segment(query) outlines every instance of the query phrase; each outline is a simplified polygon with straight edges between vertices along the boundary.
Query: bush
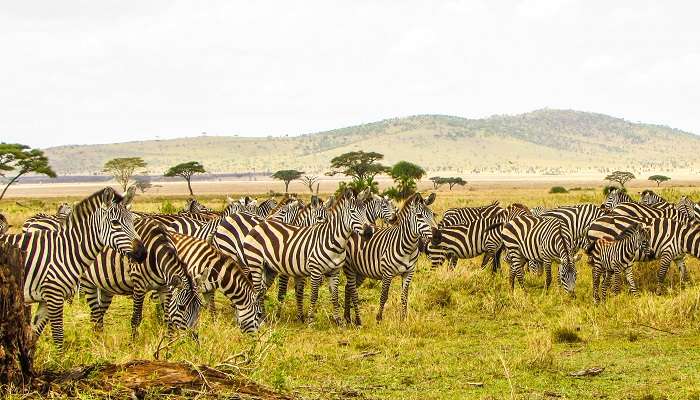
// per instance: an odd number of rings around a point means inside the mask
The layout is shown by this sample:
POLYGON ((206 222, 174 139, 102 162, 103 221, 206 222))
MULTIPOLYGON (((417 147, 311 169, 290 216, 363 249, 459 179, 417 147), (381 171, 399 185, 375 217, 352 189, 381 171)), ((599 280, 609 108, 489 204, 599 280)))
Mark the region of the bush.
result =
POLYGON ((575 330, 568 327, 559 327, 554 330, 552 334, 552 340, 556 343, 575 343, 583 341, 578 335, 575 330))
POLYGON ((164 200, 159 207, 160 212, 166 214, 174 214, 178 212, 178 209, 168 200, 164 200))
POLYGON ((568 190, 565 188, 561 186, 555 186, 550 189, 549 193, 552 194, 568 193, 568 190))

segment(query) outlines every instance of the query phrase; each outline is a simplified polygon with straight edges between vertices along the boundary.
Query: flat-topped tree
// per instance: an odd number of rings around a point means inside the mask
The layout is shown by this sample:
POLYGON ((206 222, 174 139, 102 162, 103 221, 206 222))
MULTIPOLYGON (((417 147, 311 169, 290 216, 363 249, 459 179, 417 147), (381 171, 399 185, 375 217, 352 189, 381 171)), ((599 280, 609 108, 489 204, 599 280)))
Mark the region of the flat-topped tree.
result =
POLYGON ((667 176, 661 175, 653 175, 649 177, 648 180, 653 181, 657 183, 657 187, 660 186, 661 183, 671 180, 671 178, 667 176))
POLYGON ((430 181, 432 181, 435 191, 436 190, 441 186, 447 183, 446 180, 448 178, 438 177, 440 176, 437 176, 429 178, 430 181))
POLYGON ((406 161, 400 161, 393 166, 390 171, 390 174, 396 184, 396 188, 390 188, 387 192, 388 195, 398 200, 406 199, 416 192, 416 181, 421 179, 425 175, 426 171, 421 167, 416 164, 406 161))
POLYGON ((189 162, 181 163, 169 168, 164 175, 166 177, 172 177, 179 176, 185 179, 187 183, 190 196, 194 196, 193 191, 191 185, 191 179, 194 174, 206 172, 202 164, 196 161, 191 161, 189 162))
POLYGON ((635 175, 633 173, 625 171, 615 171, 605 177, 605 180, 618 183, 622 189, 625 185, 629 180, 636 179, 635 175))
POLYGON ((304 173, 303 171, 293 170, 279 170, 272 175, 272 178, 283 181, 285 185, 285 193, 288 193, 288 188, 289 184, 292 180, 296 180, 300 178, 304 173))
POLYGON ((455 185, 463 186, 467 184, 467 181, 463 180, 463 178, 459 177, 451 177, 449 178, 445 178, 446 182, 449 186, 450 191, 452 190, 455 185))
POLYGON ((374 193, 378 193, 378 188, 374 178, 377 175, 390 172, 390 168, 377 162, 385 157, 381 153, 374 152, 354 151, 342 154, 336 157, 331 160, 331 171, 326 174, 332 176, 338 174, 342 174, 351 177, 353 181, 351 186, 357 193, 368 187, 374 193))
POLYGON ((15 172, 6 185, 0 195, 0 201, 10 186, 18 181, 21 176, 30 173, 42 174, 54 178, 57 176, 50 166, 48 159, 40 149, 32 149, 25 145, 0 143, 0 176, 5 176, 5 173, 15 172))
POLYGON ((137 169, 145 168, 147 164, 141 157, 128 157, 126 158, 117 158, 107 161, 104 165, 103 172, 111 174, 117 182, 122 188, 125 193, 130 181, 137 169))

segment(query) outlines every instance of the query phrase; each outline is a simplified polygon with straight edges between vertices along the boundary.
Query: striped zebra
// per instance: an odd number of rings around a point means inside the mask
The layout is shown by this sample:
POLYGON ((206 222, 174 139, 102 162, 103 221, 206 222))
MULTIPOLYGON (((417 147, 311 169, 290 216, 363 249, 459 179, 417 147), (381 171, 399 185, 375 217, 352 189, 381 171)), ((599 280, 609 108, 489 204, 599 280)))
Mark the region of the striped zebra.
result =
POLYGON ((530 208, 530 214, 534 216, 538 217, 547 212, 551 210, 549 209, 548 209, 543 206, 537 206, 530 208))
POLYGON ((377 220, 380 219, 387 223, 394 223, 396 220, 396 209, 391 199, 387 196, 380 196, 373 194, 371 198, 366 203, 366 211, 368 220, 372 223, 376 223, 377 220))
POLYGON ((667 200, 656 193, 652 190, 648 190, 639 191, 640 198, 639 203, 649 206, 656 206, 670 204, 667 200))
POLYGON ((258 217, 264 218, 268 217, 271 213, 277 206, 278 202, 273 198, 269 198, 261 202, 256 206, 255 213, 258 217))
POLYGON ((498 201, 495 201, 487 206, 473 207, 451 208, 445 211, 439 225, 442 227, 468 223, 481 218, 488 218, 505 213, 504 209, 500 206, 498 201))
POLYGON ((187 201, 183 209, 182 213, 214 213, 214 210, 204 205, 197 200, 193 196, 187 200, 187 201))
POLYGON ((0 214, 0 236, 1 236, 8 232, 11 226, 8 221, 6 217, 2 214, 0 214))
POLYGON ((174 233, 172 235, 179 257, 186 265, 190 276, 197 277, 203 284, 200 288, 208 295, 210 304, 213 304, 214 289, 218 288, 231 302, 236 312, 240 329, 245 333, 255 332, 259 327, 261 320, 261 309, 258 303, 256 293, 250 280, 240 266, 230 257, 226 256, 205 240, 198 239, 190 236, 174 233))
POLYGON ((432 268, 438 268, 447 260, 449 260, 448 268, 453 271, 459 259, 470 259, 485 253, 481 267, 483 268, 492 260, 492 272, 497 271, 499 260, 493 257, 502 245, 501 233, 496 229, 487 230, 490 226, 500 223, 504 220, 497 216, 488 218, 481 218, 469 223, 442 227, 440 231, 441 240, 438 245, 428 244, 426 252, 431 262, 432 268))
POLYGON ((193 327, 198 317, 202 302, 198 292, 197 280, 202 277, 190 277, 185 265, 179 257, 171 235, 161 224, 147 218, 142 218, 134 222, 135 229, 143 241, 148 255, 143 263, 135 264, 118 252, 106 247, 98 256, 90 267, 85 270, 81 280, 81 286, 91 311, 91 320, 97 330, 102 330, 104 316, 115 295, 131 296, 133 300, 133 310, 131 324, 133 337, 135 337, 142 318, 143 302, 147 292, 154 290, 161 294, 161 304, 167 305, 165 316, 169 328, 187 329, 193 327))
POLYGON ((524 289, 524 264, 529 260, 544 264, 546 275, 545 288, 548 289, 551 283, 551 262, 556 261, 560 262, 559 273, 559 280, 564 289, 575 297, 576 268, 571 255, 572 243, 572 235, 565 224, 559 218, 539 217, 525 215, 516 218, 505 224, 502 230, 502 238, 506 252, 506 257, 510 265, 509 279, 511 290, 513 290, 516 276, 522 289, 524 289))
MULTIPOLYGON (((376 231, 370 239, 363 239, 360 235, 352 234, 348 243, 347 257, 343 270, 346 277, 344 318, 350 324, 350 307, 355 308, 355 324, 361 325, 357 289, 366 278, 382 280, 382 288, 379 307, 376 319, 381 322, 392 279, 397 276, 402 277, 402 288, 401 301, 402 305, 401 320, 405 319, 407 313, 408 295, 409 287, 414 274, 419 253, 418 246, 420 237, 424 237, 436 244, 440 241, 440 235, 433 211, 428 207, 434 202, 435 196, 434 192, 425 200, 417 193, 407 199, 396 217, 396 223, 390 226, 376 231)), ((299 318, 303 310, 297 297, 299 318)))
POLYGON ((625 202, 619 204, 612 209, 613 214, 645 219, 654 218, 667 218, 677 220, 683 222, 692 222, 694 219, 694 215, 690 214, 687 209, 667 208, 659 208, 638 203, 625 202))
POLYGON ((145 247, 134 229, 131 212, 127 209, 133 197, 123 197, 110 188, 106 188, 97 192, 78 203, 64 225, 56 231, 40 231, 2 236, 2 240, 17 246, 26 253, 25 266, 24 298, 27 303, 39 303, 33 322, 35 334, 40 335, 49 319, 51 323, 53 340, 58 349, 63 349, 63 306, 66 298, 72 297, 78 285, 81 274, 89 267, 106 245, 128 256, 141 263, 146 257, 145 247))
POLYGON ((636 224, 643 223, 650 228, 649 250, 646 256, 639 261, 647 261, 653 259, 658 259, 660 264, 657 276, 657 293, 663 293, 663 284, 671 262, 675 262, 679 269, 682 282, 686 277, 686 272, 684 258, 685 254, 689 254, 700 259, 700 224, 690 224, 667 218, 661 218, 641 219, 627 216, 613 215, 602 217, 594 222, 588 232, 588 239, 591 241, 599 239, 616 237, 628 227, 636 224))
MULTIPOLYGON (((58 226, 65 222, 65 221, 72 211, 72 206, 66 202, 59 204, 56 214, 53 215, 42 213, 37 214, 25 220, 22 226, 22 232, 25 233, 35 230, 54 230, 58 229, 58 226)), ((131 193, 130 196, 134 195, 129 191, 135 191, 135 189, 131 189, 126 193, 131 193)))
POLYGON ((621 203, 634 203, 633 199, 624 191, 618 188, 611 188, 602 204, 601 203, 601 208, 608 210, 612 209, 621 203))
MULTIPOLYGON (((327 221, 307 227, 298 227, 271 220, 267 220, 255 226, 246 237, 244 243, 244 257, 251 274, 253 282, 261 302, 268 286, 278 273, 298 278, 311 277, 311 304, 308 317, 313 322, 316 310, 319 288, 324 276, 329 276, 329 285, 333 307, 333 319, 336 323, 340 322, 338 311, 339 307, 337 286, 339 273, 345 261, 347 244, 353 231, 368 239, 372 236, 373 228, 367 219, 364 201, 368 192, 363 192, 357 199, 351 191, 347 191, 338 199, 329 211, 327 221)), ((303 299, 303 293, 297 292, 297 299, 303 299)))
POLYGON ((605 302, 610 279, 614 277, 614 292, 619 292, 619 279, 624 272, 633 294, 637 294, 637 289, 632 272, 632 264, 635 260, 643 257, 649 247, 651 235, 651 230, 642 223, 636 223, 628 227, 612 240, 605 238, 593 242, 587 247, 588 262, 592 270, 592 279, 594 303, 598 303, 600 299, 599 289, 601 276, 603 277, 602 298, 605 302))

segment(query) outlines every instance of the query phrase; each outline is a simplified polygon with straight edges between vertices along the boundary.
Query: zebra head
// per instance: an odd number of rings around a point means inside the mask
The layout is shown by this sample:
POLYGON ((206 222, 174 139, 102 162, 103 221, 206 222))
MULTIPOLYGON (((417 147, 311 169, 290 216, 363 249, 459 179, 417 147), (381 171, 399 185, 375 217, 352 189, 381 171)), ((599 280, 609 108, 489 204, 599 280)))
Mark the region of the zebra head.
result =
POLYGON ((434 192, 424 200, 418 192, 407 199, 402 208, 399 218, 405 220, 407 217, 410 231, 415 235, 419 237, 424 246, 429 241, 435 246, 439 244, 442 238, 438 226, 434 212, 429 207, 434 201, 436 196, 434 192))
POLYGON ((269 198, 256 206, 256 215, 262 218, 266 218, 270 215, 272 210, 276 208, 278 203, 274 198, 269 198))
POLYGON ((194 198, 189 198, 186 203, 183 212, 188 213, 200 213, 213 212, 214 210, 205 206, 194 198))
POLYGON ((0 235, 3 235, 9 230, 10 226, 8 221, 4 215, 2 214, 0 214, 0 235))
POLYGON ((367 218, 366 205, 366 200, 371 195, 368 189, 362 192, 356 197, 351 189, 347 189, 339 200, 335 201, 330 210, 329 215, 336 215, 341 221, 346 231, 354 232, 366 240, 370 239, 374 232, 374 227, 367 218))
POLYGON ((367 217, 370 222, 374 222, 378 219, 381 219, 388 223, 392 223, 396 222, 397 216, 396 210, 392 200, 387 196, 380 196, 373 194, 371 198, 367 203, 367 217))
POLYGON ((109 188, 105 188, 102 192, 100 200, 100 207, 96 210, 98 231, 102 243, 106 244, 122 254, 126 255, 134 261, 140 263, 145 260, 147 253, 144 245, 139 236, 135 231, 133 219, 130 209, 136 187, 131 186, 128 191, 127 196, 123 197, 115 193, 113 189, 109 188))
MULTIPOLYGON (((183 282, 181 275, 175 275, 172 284, 173 291, 171 299, 168 305, 169 321, 172 327, 183 330, 192 329, 196 326, 200 312, 204 303, 200 290, 200 277, 192 278, 185 273, 183 282)), ((186 268, 183 262, 181 269, 186 268)))
POLYGON ((64 220, 69 216, 72 211, 72 206, 68 203, 64 203, 59 204, 57 211, 55 215, 60 219, 64 220))
POLYGON ((611 188, 606 198, 601 205, 602 209, 610 210, 614 208, 619 204, 625 202, 631 202, 632 200, 628 194, 622 190, 618 188, 611 188))
POLYGON ((689 221, 697 221, 696 210, 696 203, 691 200, 688 196, 682 196, 676 205, 676 208, 680 214, 683 218, 689 221))
POLYGON ((652 205, 660 203, 664 203, 667 201, 659 195, 653 191, 648 189, 639 193, 640 195, 640 203, 646 205, 652 205))

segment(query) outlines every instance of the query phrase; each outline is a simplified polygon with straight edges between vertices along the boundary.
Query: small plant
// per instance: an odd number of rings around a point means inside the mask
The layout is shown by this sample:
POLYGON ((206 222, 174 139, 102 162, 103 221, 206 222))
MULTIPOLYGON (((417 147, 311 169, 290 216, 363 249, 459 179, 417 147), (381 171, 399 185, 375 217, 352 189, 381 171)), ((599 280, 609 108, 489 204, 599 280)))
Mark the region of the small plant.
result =
POLYGON ((164 200, 159 207, 159 211, 162 213, 167 214, 174 214, 178 212, 178 209, 168 200, 164 200))
POLYGON ((527 365, 538 368, 551 368, 555 363, 552 337, 546 334, 546 331, 528 336, 527 341, 527 349, 524 355, 524 360, 527 365))
POLYGON ((552 339, 554 343, 574 343, 581 342, 582 340, 574 329, 567 327, 558 327, 553 331, 552 335, 552 339))
POLYGON ((551 194, 557 194, 568 193, 568 191, 565 187, 559 186, 555 186, 551 188, 549 192, 551 194))
POLYGON ((440 287, 430 292, 429 303, 441 308, 448 308, 454 305, 454 300, 452 290, 448 287, 440 287))

